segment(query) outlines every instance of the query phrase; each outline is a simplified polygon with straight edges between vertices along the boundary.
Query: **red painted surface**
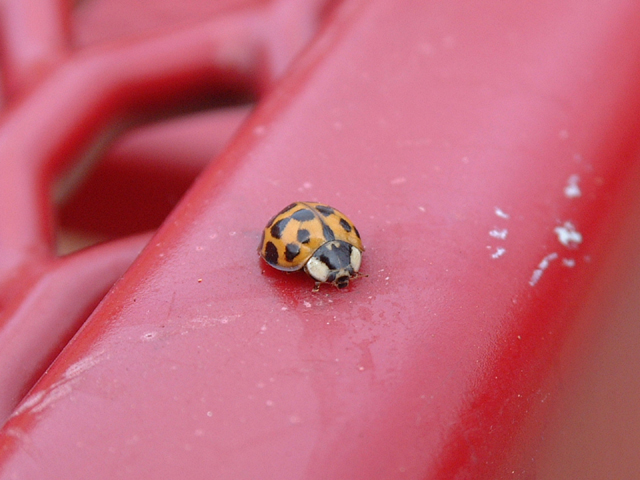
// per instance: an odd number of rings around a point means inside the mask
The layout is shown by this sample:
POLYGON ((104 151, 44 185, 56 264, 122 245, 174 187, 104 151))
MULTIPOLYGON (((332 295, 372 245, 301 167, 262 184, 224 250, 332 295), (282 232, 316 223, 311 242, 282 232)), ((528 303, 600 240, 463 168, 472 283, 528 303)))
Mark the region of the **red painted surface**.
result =
POLYGON ((59 220, 62 227, 72 230, 88 230, 108 238, 121 236, 157 228, 205 166, 217 155, 221 153, 227 143, 249 112, 249 107, 242 106, 189 115, 137 128, 116 142, 84 181, 64 202, 59 214, 59 220))
MULTIPOLYGON (((273 87, 296 51, 313 36, 321 5, 287 2, 218 13, 209 21, 111 44, 91 43, 60 63, 7 106, 0 129, 0 156, 6 160, 0 190, 0 214, 3 296, 0 342, 3 416, 11 415, 0 436, 0 478, 452 478, 533 477, 551 464, 547 433, 568 363, 583 362, 576 338, 596 332, 598 322, 585 321, 583 306, 612 296, 611 250, 635 248, 616 237, 636 227, 620 226, 637 196, 639 133, 640 8, 633 2, 539 2, 534 5, 394 2, 371 2, 345 1, 325 21, 323 28, 273 87), (158 100, 168 106, 212 90, 263 94, 233 141, 197 180, 134 263, 18 407, 17 402, 68 339, 69 327, 48 342, 36 325, 16 336, 25 306, 57 304, 34 297, 52 265, 63 263, 71 270, 94 252, 135 252, 143 240, 108 244, 61 259, 53 258, 51 209, 43 193, 51 178, 126 112, 147 114, 158 100), (366 248, 362 271, 370 274, 343 291, 327 288, 312 294, 313 283, 302 274, 285 274, 266 267, 255 253, 263 225, 278 209, 294 200, 322 201, 338 208, 356 222, 366 248), (21 345, 21 356, 4 357, 6 347, 21 345), (34 363, 22 373, 10 367, 27 363, 34 363)), ((60 306, 76 302, 89 308, 100 297, 53 291, 60 306)), ((79 218, 69 206, 67 223, 79 218)), ((59 318, 71 316, 59 307, 59 318)))

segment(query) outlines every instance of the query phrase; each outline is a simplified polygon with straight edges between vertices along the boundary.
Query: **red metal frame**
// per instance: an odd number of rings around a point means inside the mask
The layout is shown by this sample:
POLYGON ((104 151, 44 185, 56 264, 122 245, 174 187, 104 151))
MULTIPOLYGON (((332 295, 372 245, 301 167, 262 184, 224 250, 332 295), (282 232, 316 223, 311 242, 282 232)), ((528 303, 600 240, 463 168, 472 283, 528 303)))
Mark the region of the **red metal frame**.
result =
MULTIPOLYGON (((8 420, 0 435, 0 478, 175 478, 500 478, 515 474, 527 479, 548 468, 550 427, 569 365, 586 364, 579 351, 603 324, 588 320, 584 307, 612 297, 612 251, 618 265, 635 246, 619 236, 639 230, 630 209, 638 197, 639 90, 640 8, 632 2, 543 1, 527 6, 497 2, 295 2, 259 3, 225 10, 195 24, 70 50, 62 3, 38 20, 50 26, 27 39, 46 46, 34 62, 22 48, 29 43, 7 26, 36 18, 7 0, 3 68, 8 97, 0 129, 0 228, 2 307, 0 322, 0 413, 8 420), (109 242, 66 257, 55 257, 52 205, 47 196, 52 181, 126 114, 143 114, 211 92, 253 92, 261 98, 228 147, 210 164, 70 343, 66 343, 104 293, 149 240, 147 236, 109 242), (268 269, 255 253, 263 225, 278 209, 294 200, 320 201, 336 206, 356 223, 365 242, 364 277, 343 292, 326 287, 314 294, 308 277, 268 269)), ((65 214, 68 225, 80 218, 78 201, 65 214)))

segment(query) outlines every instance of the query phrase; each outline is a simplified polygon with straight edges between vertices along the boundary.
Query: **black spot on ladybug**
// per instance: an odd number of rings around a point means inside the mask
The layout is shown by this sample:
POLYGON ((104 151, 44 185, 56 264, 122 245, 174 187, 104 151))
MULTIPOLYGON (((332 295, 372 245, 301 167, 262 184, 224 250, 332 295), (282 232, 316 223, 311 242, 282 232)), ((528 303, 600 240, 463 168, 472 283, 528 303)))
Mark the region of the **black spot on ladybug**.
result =
POLYGON ((290 220, 290 217, 286 217, 277 221, 271 228, 270 231, 271 235, 276 239, 280 239, 286 227, 290 220))
POLYGON ((265 253, 264 257, 267 262, 271 264, 277 264, 279 255, 278 252, 277 247, 270 241, 266 243, 265 249, 265 253))
POLYGON ((330 244, 326 244, 319 248, 315 255, 331 270, 338 270, 350 267, 351 245, 344 242, 335 242, 330 244))
POLYGON ((351 232, 352 228, 348 222, 345 219, 341 218, 339 223, 346 232, 351 232))
POLYGON ((290 262, 300 253, 300 249, 299 245, 290 243, 291 244, 287 244, 285 252, 285 256, 286 260, 290 262))
POLYGON ((339 277, 335 280, 335 284, 337 288, 342 289, 348 286, 350 277, 347 275, 339 277))
POLYGON ((298 205, 297 204, 295 201, 294 203, 292 203, 283 209, 277 214, 276 214, 274 218, 285 213, 298 205))
POLYGON ((335 236, 333 231, 328 225, 324 224, 323 225, 323 234, 324 236, 327 241, 331 241, 335 240, 335 236))
POLYGON ((304 229, 299 229, 297 233, 297 239, 300 243, 305 244, 309 243, 310 239, 310 233, 308 230, 304 229))
POLYGON ((302 209, 292 214, 291 217, 292 218, 298 221, 303 222, 313 220, 315 217, 314 213, 311 210, 307 209, 302 209))
POLYGON ((355 226, 354 224, 353 229, 355 234, 359 239, 360 237, 360 235, 356 227, 355 226))
POLYGON ((326 217, 333 214, 334 213, 334 209, 328 206, 320 205, 316 205, 315 208, 316 210, 326 217))
POLYGON ((323 223, 322 226, 322 233, 327 241, 330 242, 336 239, 336 237, 333 232, 333 231, 330 226, 323 223))

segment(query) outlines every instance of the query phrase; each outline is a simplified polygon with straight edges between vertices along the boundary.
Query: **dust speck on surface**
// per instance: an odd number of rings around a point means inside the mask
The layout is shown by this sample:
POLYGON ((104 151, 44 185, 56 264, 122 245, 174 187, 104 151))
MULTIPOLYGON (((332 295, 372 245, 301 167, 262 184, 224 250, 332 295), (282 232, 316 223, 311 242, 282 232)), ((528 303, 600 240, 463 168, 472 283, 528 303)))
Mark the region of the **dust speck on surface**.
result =
POLYGON ((583 239, 581 233, 577 231, 574 225, 571 222, 567 221, 562 225, 554 228, 554 232, 556 233, 558 240, 561 244, 568 248, 577 248, 578 245, 581 244, 583 239))
POLYGON ((157 333, 158 332, 152 331, 150 332, 145 333, 141 336, 141 340, 146 341, 152 340, 152 339, 156 337, 157 333))
POLYGON ((497 259, 504 255, 505 252, 506 254, 506 249, 501 247, 498 247, 494 253, 490 256, 494 259, 497 259))
POLYGON ((503 240, 507 239, 508 231, 507 229, 494 229, 489 232, 489 234, 491 237, 503 240))
POLYGON ((580 197, 582 194, 581 190, 579 186, 580 177, 574 174, 570 176, 564 189, 564 196, 571 199, 580 197))
POLYGON ((494 211, 497 216, 504 219, 509 219, 510 217, 510 215, 506 213, 501 209, 499 207, 495 207, 494 211))
POLYGON ((546 256, 545 256, 539 264, 537 269, 535 269, 533 273, 529 282, 530 286, 534 286, 537 284, 545 270, 549 267, 550 263, 558 258, 558 254, 554 252, 546 256))

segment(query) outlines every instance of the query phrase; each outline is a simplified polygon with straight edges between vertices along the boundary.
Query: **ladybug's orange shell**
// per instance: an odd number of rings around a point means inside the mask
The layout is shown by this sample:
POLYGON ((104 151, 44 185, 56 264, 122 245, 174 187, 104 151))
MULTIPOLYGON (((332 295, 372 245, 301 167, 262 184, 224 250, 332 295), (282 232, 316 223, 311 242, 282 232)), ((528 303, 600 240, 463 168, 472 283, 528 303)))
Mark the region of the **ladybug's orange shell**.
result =
POLYGON ((323 204, 311 202, 297 202, 288 206, 269 221, 263 233, 260 253, 267 263, 277 269, 285 271, 294 271, 302 269, 317 249, 329 241, 340 240, 348 243, 364 252, 359 234, 353 223, 344 215, 332 207, 323 204))

